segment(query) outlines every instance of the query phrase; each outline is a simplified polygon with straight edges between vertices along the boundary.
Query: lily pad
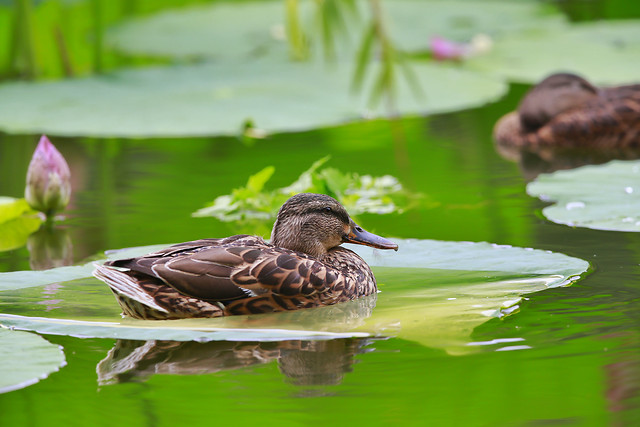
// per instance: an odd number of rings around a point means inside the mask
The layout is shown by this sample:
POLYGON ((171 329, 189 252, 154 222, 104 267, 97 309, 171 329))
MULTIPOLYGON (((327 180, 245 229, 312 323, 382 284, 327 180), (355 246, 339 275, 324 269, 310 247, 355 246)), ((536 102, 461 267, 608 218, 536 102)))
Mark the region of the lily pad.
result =
POLYGON ((490 53, 470 59, 465 63, 465 67, 492 73, 523 83, 535 83, 553 72, 566 71, 578 73, 599 84, 615 84, 638 81, 637 71, 640 67, 640 21, 634 20, 578 23, 567 29, 550 31, 546 28, 535 31, 513 35, 497 40, 490 53))
MULTIPOLYGON (((244 67, 222 64, 206 64, 116 71, 109 75, 54 82, 24 83, 10 83, 0 86, 0 129, 14 133, 45 133, 49 135, 119 136, 136 137, 168 136, 239 135, 244 123, 251 122, 257 128, 270 132, 294 131, 334 125, 363 118, 384 117, 389 113, 385 107, 369 110, 365 94, 352 95, 350 89, 351 65, 343 64, 328 67, 317 64, 263 64, 244 67)), ((399 80, 397 110, 401 114, 415 115, 450 111, 484 104, 500 97, 506 90, 505 83, 476 73, 433 64, 415 65, 415 71, 424 93, 423 97, 417 96, 405 81, 399 80)))
POLYGON ((11 290, 40 286, 83 278, 90 277, 94 267, 94 262, 102 262, 108 259, 112 260, 122 258, 139 256, 167 246, 168 245, 152 245, 154 246, 137 247, 108 252, 104 257, 98 257, 99 261, 93 261, 80 265, 59 267, 40 271, 20 271, 4 272, 0 273, 0 291, 11 290))
POLYGON ((265 341, 295 339, 328 339, 342 337, 383 336, 394 335, 413 340, 428 346, 443 348, 457 354, 475 350, 467 345, 472 329, 492 318, 505 316, 517 310, 520 299, 526 294, 571 283, 588 270, 588 262, 561 254, 544 251, 493 245, 487 243, 445 242, 425 240, 399 240, 400 253, 376 251, 370 248, 354 247, 373 268, 380 284, 381 294, 327 307, 264 315, 240 316, 212 319, 192 319, 173 321, 144 321, 133 319, 119 319, 117 304, 105 284, 93 279, 84 279, 73 282, 63 282, 55 295, 56 303, 50 304, 51 293, 40 292, 39 288, 2 292, 5 314, 0 314, 0 324, 43 333, 108 338, 192 340, 250 340, 265 341))
POLYGON ((45 378, 50 374, 57 371, 66 364, 64 354, 59 346, 50 343, 41 337, 31 333, 9 330, 0 328, 0 393, 4 393, 29 386, 45 378))
POLYGON ((17 218, 21 216, 25 213, 31 211, 31 209, 27 203, 25 199, 18 199, 10 197, 0 197, 0 223, 1 223, 17 218))
MULTIPOLYGON (((167 11, 150 16, 131 20, 110 30, 106 41, 112 47, 127 54, 178 58, 207 58, 217 60, 247 60, 273 56, 283 61, 288 59, 288 47, 285 34, 284 20, 286 15, 284 2, 280 1, 262 2, 221 3, 178 10, 167 11)), ((391 37, 401 50, 422 51, 427 50, 429 38, 435 34, 460 41, 467 41, 480 32, 492 36, 541 27, 547 29, 561 27, 566 23, 564 17, 552 9, 533 2, 521 3, 502 1, 418 1, 395 0, 381 2, 391 37)), ((343 34, 336 44, 344 58, 351 58, 366 27, 371 13, 369 1, 356 2, 359 13, 356 19, 346 18, 348 34, 343 34)), ((314 29, 317 25, 315 2, 299 2, 302 27, 310 36, 313 43, 314 29)))
POLYGON ((25 245, 29 235, 38 229, 42 221, 29 206, 24 199, 18 199, 7 197, 0 197, 0 251, 6 251, 21 247, 25 245))
POLYGON ((640 161, 613 161, 603 165, 592 165, 570 170, 541 175, 527 186, 527 193, 545 201, 554 202, 551 206, 545 207, 542 211, 546 218, 556 223, 602 230, 625 231, 640 232, 640 161))

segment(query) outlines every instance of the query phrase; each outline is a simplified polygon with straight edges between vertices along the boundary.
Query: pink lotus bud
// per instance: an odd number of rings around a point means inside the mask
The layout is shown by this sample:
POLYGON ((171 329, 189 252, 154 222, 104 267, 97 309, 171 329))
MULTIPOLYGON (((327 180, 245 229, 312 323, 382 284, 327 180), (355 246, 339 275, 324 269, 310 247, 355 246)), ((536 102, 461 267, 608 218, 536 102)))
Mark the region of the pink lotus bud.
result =
POLYGON ((64 158, 44 134, 40 140, 32 158, 27 173, 27 183, 25 191, 25 199, 33 209, 43 212, 48 216, 52 215, 56 211, 63 209, 69 202, 71 193, 70 172, 69 168, 64 158))

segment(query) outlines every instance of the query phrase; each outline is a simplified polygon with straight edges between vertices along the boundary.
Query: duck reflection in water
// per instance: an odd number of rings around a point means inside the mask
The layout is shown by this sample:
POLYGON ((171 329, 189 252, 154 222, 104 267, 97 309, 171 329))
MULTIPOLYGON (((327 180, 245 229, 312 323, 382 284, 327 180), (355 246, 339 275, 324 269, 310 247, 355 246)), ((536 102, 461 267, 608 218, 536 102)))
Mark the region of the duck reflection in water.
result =
POLYGON ((596 87, 582 77, 569 73, 556 73, 544 79, 524 96, 517 110, 504 115, 494 126, 494 138, 498 152, 507 159, 518 161, 529 179, 540 173, 592 164, 602 163, 615 159, 635 159, 640 157, 640 84, 611 87, 596 87))
POLYGON ((97 365, 98 383, 104 385, 124 382, 143 381, 155 374, 190 375, 199 375, 249 367, 277 361, 281 373, 293 384, 302 386, 315 385, 332 385, 339 384, 346 373, 351 372, 354 361, 354 355, 365 352, 364 348, 371 340, 360 338, 345 338, 330 340, 297 340, 270 342, 236 342, 222 341, 200 342, 118 340, 107 356, 97 365))
MULTIPOLYGON (((354 355, 365 352, 364 348, 372 339, 359 337, 327 340, 295 340, 264 342, 244 342, 212 341, 206 342, 153 340, 149 341, 119 340, 97 367, 98 381, 101 385, 123 382, 142 381, 155 374, 197 375, 242 368, 277 361, 281 372, 295 385, 326 385, 339 384, 345 373, 350 372, 354 355)), ((378 295, 374 294, 353 301, 314 309, 289 311, 266 315, 234 316, 227 318, 224 327, 239 328, 264 329, 266 338, 269 328, 310 329, 317 331, 328 330, 355 330, 373 313, 378 295)))

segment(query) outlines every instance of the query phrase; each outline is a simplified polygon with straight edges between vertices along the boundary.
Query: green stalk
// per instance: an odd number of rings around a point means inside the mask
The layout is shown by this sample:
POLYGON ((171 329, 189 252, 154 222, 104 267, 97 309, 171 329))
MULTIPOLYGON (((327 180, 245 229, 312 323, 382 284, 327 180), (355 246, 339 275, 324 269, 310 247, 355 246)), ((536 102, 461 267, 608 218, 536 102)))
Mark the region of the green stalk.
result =
POLYGON ((9 60, 11 72, 32 79, 36 77, 38 73, 36 61, 35 34, 33 23, 33 14, 31 4, 31 0, 14 0, 14 29, 9 60))
POLYGON ((92 6, 93 23, 94 47, 94 72, 100 74, 103 70, 103 53, 104 49, 103 42, 104 25, 102 13, 102 4, 101 0, 92 0, 91 4, 92 6))
POLYGON ((286 0, 285 7, 286 5, 286 21, 287 37, 291 51, 291 55, 292 59, 299 61, 307 59, 308 55, 308 49, 303 31, 302 30, 299 19, 298 6, 297 0, 286 0))

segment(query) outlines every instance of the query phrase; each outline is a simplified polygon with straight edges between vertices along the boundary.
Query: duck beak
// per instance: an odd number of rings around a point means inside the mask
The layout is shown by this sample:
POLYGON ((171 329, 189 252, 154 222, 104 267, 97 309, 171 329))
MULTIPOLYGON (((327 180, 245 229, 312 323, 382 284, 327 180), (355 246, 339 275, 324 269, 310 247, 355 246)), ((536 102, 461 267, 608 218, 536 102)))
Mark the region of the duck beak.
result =
POLYGON ((392 241, 369 232, 365 230, 361 227, 352 222, 351 231, 343 237, 343 243, 350 243, 359 244, 381 249, 392 249, 396 251, 398 250, 398 245, 392 241))

